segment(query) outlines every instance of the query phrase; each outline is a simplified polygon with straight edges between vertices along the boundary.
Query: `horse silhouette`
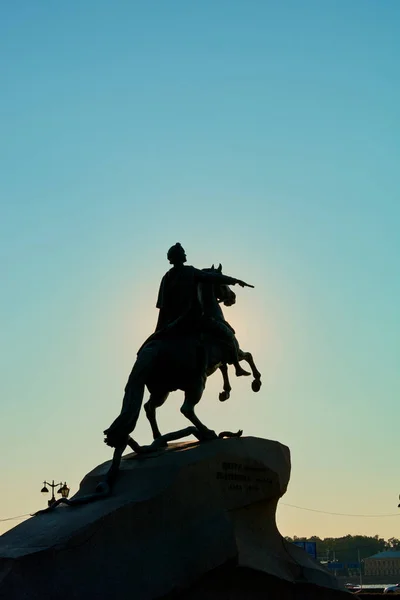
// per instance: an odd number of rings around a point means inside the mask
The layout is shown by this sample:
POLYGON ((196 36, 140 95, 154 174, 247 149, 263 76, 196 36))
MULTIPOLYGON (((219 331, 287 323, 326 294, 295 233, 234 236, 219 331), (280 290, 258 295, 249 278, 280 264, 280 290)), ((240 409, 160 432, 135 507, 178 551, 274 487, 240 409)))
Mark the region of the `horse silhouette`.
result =
MULTIPOLYGON (((108 429, 104 432, 106 436, 105 442, 115 448, 126 447, 128 436, 134 431, 141 409, 146 386, 151 396, 145 406, 145 411, 150 423, 155 440, 161 437, 156 418, 156 409, 164 404, 168 397, 169 393, 178 389, 184 391, 184 401, 181 407, 181 413, 196 427, 199 439, 213 439, 218 435, 201 422, 194 411, 203 394, 207 378, 219 368, 222 372, 224 383, 223 391, 219 396, 221 402, 229 398, 231 387, 229 382, 227 365, 231 362, 232 351, 226 341, 218 337, 218 327, 231 327, 226 322, 220 305, 222 301, 228 307, 236 302, 236 294, 226 285, 202 283, 197 286, 203 313, 199 331, 189 334, 171 333, 162 337, 152 336, 140 349, 126 386, 121 412, 108 429)), ((252 391, 259 391, 261 384, 261 374, 257 369, 251 354, 238 349, 239 359, 247 361, 251 368, 254 379, 252 383, 252 391)), ((203 269, 209 272, 223 272, 220 264, 218 269, 203 269)))

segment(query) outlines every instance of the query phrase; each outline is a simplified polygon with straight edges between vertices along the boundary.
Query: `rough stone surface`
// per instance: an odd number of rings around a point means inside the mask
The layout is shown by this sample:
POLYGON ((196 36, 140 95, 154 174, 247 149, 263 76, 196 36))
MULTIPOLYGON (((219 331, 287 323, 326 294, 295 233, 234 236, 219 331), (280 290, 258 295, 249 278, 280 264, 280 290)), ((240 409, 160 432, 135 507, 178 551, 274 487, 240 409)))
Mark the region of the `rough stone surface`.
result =
MULTIPOLYGON (((338 589, 336 580, 299 548, 285 542, 276 528, 275 517, 277 501, 285 492, 290 478, 290 454, 288 448, 277 442, 248 437, 219 440, 202 443, 174 444, 156 454, 142 457, 134 454, 126 455, 121 464, 121 470, 111 497, 90 504, 74 507, 60 506, 50 513, 37 516, 21 524, 0 537, 0 598, 24 600, 49 599, 120 599, 149 600, 183 593, 208 573, 225 565, 254 570, 288 582, 300 582, 338 589)), ((97 467, 84 478, 76 496, 93 492, 109 466, 108 462, 97 467)))
POLYGON ((322 587, 305 582, 290 582, 256 570, 231 564, 227 564, 204 575, 191 586, 180 593, 164 596, 163 600, 289 600, 349 600, 349 592, 330 588, 322 587))

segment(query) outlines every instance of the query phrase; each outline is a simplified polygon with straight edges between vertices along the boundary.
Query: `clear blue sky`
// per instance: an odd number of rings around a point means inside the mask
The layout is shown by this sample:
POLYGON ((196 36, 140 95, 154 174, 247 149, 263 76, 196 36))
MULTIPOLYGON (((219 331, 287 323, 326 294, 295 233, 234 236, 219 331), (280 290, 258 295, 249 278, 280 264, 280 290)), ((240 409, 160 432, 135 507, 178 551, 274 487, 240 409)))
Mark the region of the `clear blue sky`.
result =
MULTIPOLYGON (((253 351, 265 384, 257 396, 250 391, 248 381, 236 380, 230 403, 219 404, 220 376, 211 378, 198 413, 214 429, 243 428, 245 433, 280 440, 292 449, 293 475, 285 502, 332 512, 361 513, 393 513, 397 512, 399 439, 400 271, 399 203, 400 3, 396 0, 288 0, 116 1, 92 0, 63 2, 20 0, 2 5, 0 17, 1 292, 1 518, 27 513, 43 506, 39 492, 43 479, 66 479, 74 492, 85 472, 111 456, 101 433, 119 411, 123 388, 139 346, 154 327, 157 316, 155 305, 159 282, 167 267, 166 250, 178 240, 186 247, 189 263, 202 267, 221 261, 226 273, 251 281, 256 289, 239 289, 236 307, 225 310, 243 348, 253 351)), ((278 524, 284 534, 329 536, 356 533, 400 536, 400 518, 348 519, 280 507, 278 524)), ((163 431, 186 423, 178 410, 182 397, 176 393, 159 414, 163 431)), ((134 436, 141 442, 150 441, 150 428, 142 417, 134 436)))

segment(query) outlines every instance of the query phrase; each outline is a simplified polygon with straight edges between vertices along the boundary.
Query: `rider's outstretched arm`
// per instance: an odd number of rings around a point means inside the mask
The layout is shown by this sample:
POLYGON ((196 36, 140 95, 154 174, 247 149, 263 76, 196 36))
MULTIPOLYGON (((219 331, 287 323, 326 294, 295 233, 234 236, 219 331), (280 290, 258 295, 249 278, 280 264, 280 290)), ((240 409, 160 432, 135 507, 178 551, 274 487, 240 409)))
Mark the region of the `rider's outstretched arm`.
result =
POLYGON ((196 279, 198 282, 205 283, 219 284, 228 285, 234 285, 238 284, 242 287, 249 287, 254 288, 254 286, 246 283, 244 281, 228 276, 222 274, 217 272, 209 273, 211 272, 206 272, 196 269, 196 279))

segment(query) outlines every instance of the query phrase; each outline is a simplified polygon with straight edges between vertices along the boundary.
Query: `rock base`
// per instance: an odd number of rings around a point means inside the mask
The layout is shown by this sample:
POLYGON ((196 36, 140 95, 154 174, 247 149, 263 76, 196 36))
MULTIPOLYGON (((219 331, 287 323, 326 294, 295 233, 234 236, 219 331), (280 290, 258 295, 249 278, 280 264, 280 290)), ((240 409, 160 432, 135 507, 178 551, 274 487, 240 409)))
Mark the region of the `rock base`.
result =
MULTIPOLYGON (((111 496, 90 504, 73 507, 62 505, 47 514, 41 514, 19 525, 0 537, 0 597, 9 600, 119 599, 152 600, 165 597, 195 598, 205 581, 228 590, 232 579, 253 573, 253 580, 264 575, 287 586, 320 586, 334 590, 339 588, 337 580, 302 550, 286 542, 278 532, 275 520, 277 502, 286 490, 290 475, 290 454, 288 448, 277 442, 248 437, 190 443, 174 444, 152 455, 127 455, 122 461, 119 475, 111 496)), ((96 468, 84 478, 76 497, 92 493, 110 466, 108 461, 96 468)), ((235 598, 254 597, 240 595, 238 584, 235 598)), ((262 597, 267 597, 265 588, 262 597)))

